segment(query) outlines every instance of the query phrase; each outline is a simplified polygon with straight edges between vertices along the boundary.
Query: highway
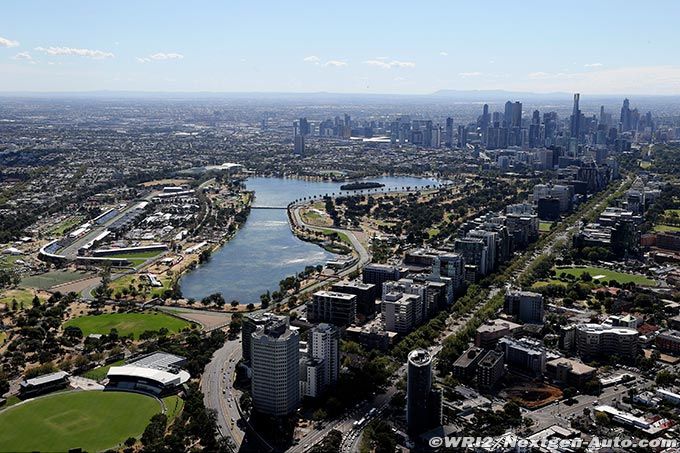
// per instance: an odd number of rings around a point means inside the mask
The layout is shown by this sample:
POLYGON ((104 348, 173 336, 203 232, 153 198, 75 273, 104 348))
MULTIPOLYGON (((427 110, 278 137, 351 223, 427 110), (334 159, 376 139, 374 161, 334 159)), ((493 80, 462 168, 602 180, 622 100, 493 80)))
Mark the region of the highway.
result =
POLYGON ((242 393, 233 388, 236 366, 242 357, 241 343, 237 340, 228 340, 222 347, 215 352, 211 361, 206 367, 201 379, 201 389, 204 395, 204 402, 206 407, 216 410, 218 427, 221 435, 231 438, 234 451, 238 451, 245 436, 244 432, 239 426, 238 421, 241 417, 237 403, 242 393))

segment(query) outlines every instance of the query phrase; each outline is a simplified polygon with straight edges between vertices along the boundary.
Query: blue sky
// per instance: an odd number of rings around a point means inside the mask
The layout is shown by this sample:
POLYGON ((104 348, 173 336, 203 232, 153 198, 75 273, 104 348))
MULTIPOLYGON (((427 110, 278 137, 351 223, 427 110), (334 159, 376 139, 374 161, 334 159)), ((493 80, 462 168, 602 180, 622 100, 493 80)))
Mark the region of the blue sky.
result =
POLYGON ((560 91, 596 94, 680 94, 680 65, 677 58, 679 3, 671 0, 636 3, 617 1, 430 1, 341 1, 337 2, 257 1, 42 1, 26 0, 3 2, 0 12, 0 91, 73 91, 110 90, 242 92, 249 91, 387 93, 429 93, 441 89, 500 89, 542 92, 560 91))

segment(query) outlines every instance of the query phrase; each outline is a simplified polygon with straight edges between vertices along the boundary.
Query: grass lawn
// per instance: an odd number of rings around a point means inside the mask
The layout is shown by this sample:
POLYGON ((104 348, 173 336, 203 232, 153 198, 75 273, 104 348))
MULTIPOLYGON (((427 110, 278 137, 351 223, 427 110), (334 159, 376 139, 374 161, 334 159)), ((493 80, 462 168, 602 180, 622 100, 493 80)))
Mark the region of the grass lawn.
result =
POLYGON ((137 339, 142 332, 149 330, 158 330, 164 327, 172 333, 175 333, 186 327, 190 327, 190 323, 186 321, 167 315, 155 312, 147 312, 143 313, 118 313, 84 316, 72 319, 65 323, 63 327, 74 326, 81 328, 84 336, 94 333, 103 334, 108 334, 112 328, 116 328, 120 336, 126 336, 132 334, 137 339))
POLYGON ((84 220, 84 216, 73 216, 66 219, 58 224, 48 231, 48 234, 53 235, 57 235, 61 236, 67 231, 79 224, 84 220))
POLYGON ((654 226, 653 230, 657 232, 669 232, 680 231, 680 227, 668 225, 666 225, 658 224, 654 226))
MULTIPOLYGON (((143 274, 138 274, 134 275, 125 275, 112 281, 110 287, 113 289, 114 293, 118 292, 132 284, 136 287, 140 282, 144 280, 144 277, 140 276, 143 274)), ((147 300, 154 297, 162 297, 164 292, 172 287, 172 279, 164 272, 156 275, 158 279, 163 285, 162 287, 156 287, 150 288, 146 298, 147 300)))
POLYGON ((551 229, 552 224, 553 226, 553 222, 551 222, 541 221, 539 224, 539 231, 542 232, 549 232, 551 229))
POLYGON ((606 268, 590 267, 575 267, 573 268, 559 268, 555 269, 558 277, 562 272, 573 275, 578 279, 583 272, 588 272, 594 279, 605 280, 609 281, 613 279, 620 283, 624 283, 633 282, 637 285, 646 286, 653 286, 655 281, 642 275, 631 274, 612 271, 606 268))
POLYGON ((27 277, 22 279, 19 286, 25 287, 42 289, 46 290, 56 285, 65 283, 85 278, 92 275, 83 272, 61 271, 51 271, 46 273, 27 277))
POLYGON ((439 228, 433 227, 429 229, 428 230, 428 236, 431 238, 439 234, 440 231, 439 228))
POLYGON ((352 246, 351 242, 346 234, 342 232, 336 232, 332 230, 328 229, 324 229, 323 228, 322 233, 326 235, 332 235, 333 233, 337 233, 340 240, 340 241, 344 242, 351 247, 352 246))
POLYGON ((131 259, 142 258, 146 259, 155 257, 162 253, 162 250, 153 250, 149 251, 130 253, 112 254, 106 256, 108 257, 124 258, 131 259))
POLYGON ((535 282, 532 286, 532 288, 537 289, 546 286, 550 284, 565 286, 566 286, 566 283, 556 279, 549 279, 548 281, 544 280, 535 282))
POLYGON ((0 332, 0 346, 3 345, 6 339, 7 335, 5 332, 0 332))
MULTIPOLYGON (((12 303, 13 299, 17 301, 19 310, 23 307, 27 308, 31 306, 34 297, 36 293, 34 290, 28 289, 22 289, 13 289, 0 292, 0 304, 5 304, 11 308, 12 303)), ((46 298, 44 293, 38 295, 42 303, 46 298)))
POLYGON ((107 365, 91 369, 84 373, 82 376, 96 381, 100 381, 106 378, 108 371, 111 366, 120 366, 124 364, 125 360, 121 360, 110 363, 109 365, 107 365))
POLYGON ((168 418, 168 422, 170 423, 179 415, 183 408, 184 404, 184 400, 176 395, 173 395, 162 398, 162 399, 166 407, 166 414, 168 418))
POLYGON ((79 391, 56 394, 36 399, 7 409, 0 412, 0 448, 4 451, 67 451, 73 448, 81 448, 88 451, 100 451, 116 446, 130 437, 139 437, 144 430, 152 416, 160 411, 160 405, 153 398, 134 393, 91 391, 79 391))
POLYGON ((17 260, 25 258, 19 255, 1 255, 0 258, 0 269, 10 269, 14 267, 17 260))

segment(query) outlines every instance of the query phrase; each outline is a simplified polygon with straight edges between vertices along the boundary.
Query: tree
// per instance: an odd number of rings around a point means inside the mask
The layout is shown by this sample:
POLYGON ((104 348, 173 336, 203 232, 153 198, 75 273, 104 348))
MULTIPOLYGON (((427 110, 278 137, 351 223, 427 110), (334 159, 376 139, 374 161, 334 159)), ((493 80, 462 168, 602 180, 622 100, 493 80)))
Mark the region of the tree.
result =
POLYGON ((504 405, 503 410, 504 415, 508 418, 511 424, 517 424, 521 423, 522 418, 520 408, 518 404, 513 401, 509 401, 504 405))
POLYGON ((64 330, 64 336, 69 338, 72 339, 79 339, 83 337, 83 335, 82 331, 79 327, 75 326, 67 326, 64 330))
POLYGON ((596 412, 595 417, 596 423, 602 426, 609 426, 611 422, 610 418, 606 413, 602 412, 596 412))
POLYGON ((153 416, 150 421, 141 437, 141 441, 145 448, 153 449, 151 448, 158 445, 162 442, 167 424, 167 416, 161 413, 153 416))

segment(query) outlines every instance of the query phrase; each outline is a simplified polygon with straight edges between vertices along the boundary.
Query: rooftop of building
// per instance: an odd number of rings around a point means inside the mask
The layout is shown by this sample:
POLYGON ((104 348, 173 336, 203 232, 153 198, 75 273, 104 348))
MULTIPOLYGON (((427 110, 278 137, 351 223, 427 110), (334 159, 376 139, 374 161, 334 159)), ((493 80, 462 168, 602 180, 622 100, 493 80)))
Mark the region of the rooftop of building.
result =
POLYGON ((155 352, 132 361, 127 364, 139 367, 164 371, 175 370, 184 364, 186 360, 186 358, 172 354, 163 352, 155 352))
POLYGON ((31 378, 21 382, 21 386, 25 387, 32 386, 37 386, 61 380, 70 375, 68 372, 62 371, 57 372, 51 373, 31 378))
POLYGON ((620 335, 633 335, 637 336, 638 332, 636 329, 623 327, 615 327, 610 325, 602 324, 596 324, 589 323, 577 325, 577 329, 584 332, 589 333, 595 334, 610 333, 614 333, 620 335))
POLYGON ((432 359, 430 354, 427 350, 423 349, 418 349, 411 351, 408 355, 408 363, 418 366, 425 366, 431 363, 431 359, 432 359))
POLYGON ((486 332, 494 332, 501 331, 507 329, 511 331, 522 327, 522 325, 506 320, 501 319, 487 320, 485 323, 478 327, 477 332, 483 333, 486 332))
POLYGON ((556 367, 561 365, 570 367, 572 372, 578 375, 583 375, 592 373, 596 371, 596 368, 594 368, 575 360, 567 358, 559 358, 547 362, 546 365, 556 367))
POLYGON ((356 295, 338 292, 334 291, 330 291, 322 290, 323 291, 318 291, 314 293, 314 297, 326 297, 338 299, 351 300, 356 298, 356 295))
POLYGON ((466 367, 470 364, 475 360, 479 358, 480 355, 484 353, 484 349, 476 347, 471 347, 457 358, 458 359, 454 362, 454 366, 466 367))

